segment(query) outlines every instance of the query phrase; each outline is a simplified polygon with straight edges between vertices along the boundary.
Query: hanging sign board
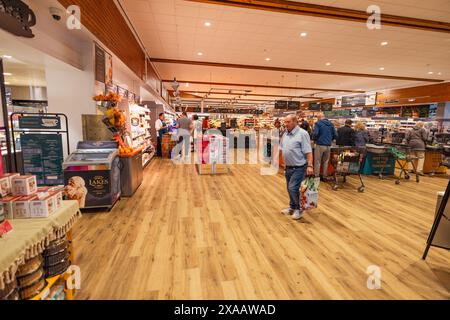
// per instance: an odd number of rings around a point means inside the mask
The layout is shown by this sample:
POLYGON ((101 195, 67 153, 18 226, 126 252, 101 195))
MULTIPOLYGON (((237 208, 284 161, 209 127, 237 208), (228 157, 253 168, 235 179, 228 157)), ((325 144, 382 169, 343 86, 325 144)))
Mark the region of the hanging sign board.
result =
POLYGON ((276 101, 275 103, 275 107, 273 108, 280 110, 284 110, 288 109, 288 102, 286 101, 276 101))
POLYGON ((290 110, 299 110, 300 108, 300 102, 298 101, 289 101, 288 104, 287 109, 290 110))
POLYGON ((21 145, 23 161, 23 170, 25 174, 29 174, 36 175, 38 185, 57 185, 64 184, 63 167, 62 169, 63 159, 63 152, 62 135, 58 134, 25 134, 21 133, 21 145))
POLYGON ((31 29, 36 23, 36 17, 34 13, 27 4, 20 0, 0 0, 0 28, 14 35, 22 37, 30 38, 34 38, 34 35, 31 29))
POLYGON ((23 117, 19 117, 19 128, 22 129, 61 129, 61 120, 59 117, 47 116, 49 117, 35 116, 21 116, 23 117))
POLYGON ((108 53, 101 47, 97 44, 95 44, 95 80, 102 83, 108 84, 112 84, 113 80, 113 68, 112 55, 108 53))

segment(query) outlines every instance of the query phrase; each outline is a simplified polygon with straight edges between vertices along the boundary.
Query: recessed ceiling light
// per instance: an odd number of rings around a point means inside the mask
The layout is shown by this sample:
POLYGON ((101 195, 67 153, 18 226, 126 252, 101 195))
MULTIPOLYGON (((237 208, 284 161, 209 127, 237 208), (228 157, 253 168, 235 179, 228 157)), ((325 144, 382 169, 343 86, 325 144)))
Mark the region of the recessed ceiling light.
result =
POLYGON ((6 82, 3 84, 7 85, 10 85, 10 82, 6 82))
POLYGON ((380 67, 379 69, 380 71, 384 71, 386 69, 384 67, 380 67))
POLYGON ((2 74, 5 76, 12 76, 12 73, 8 73, 6 72, 2 74))
POLYGON ((265 58, 266 61, 271 61, 271 58, 265 58))
POLYGON ((202 52, 198 52, 197 54, 198 56, 202 56, 204 54, 202 52))
POLYGON ((431 75, 435 73, 433 71, 429 71, 428 74, 431 75))
POLYGON ((438 75, 442 75, 442 72, 438 72, 438 75))
POLYGON ((299 35, 302 37, 306 37, 307 35, 307 33, 305 32, 303 32, 299 35))
POLYGON ((212 25, 211 22, 207 21, 204 23, 205 28, 206 27, 210 27, 212 25))
POLYGON ((328 62, 327 61, 326 66, 330 66, 331 64, 332 63, 328 62))
POLYGON ((188 87, 189 87, 189 83, 186 83, 185 86, 188 87))
POLYGON ((3 58, 8 59, 12 59, 12 56, 8 55, 3 55, 3 58))
POLYGON ((387 41, 383 41, 382 43, 381 41, 381 46, 387 46, 388 44, 388 42, 387 41))

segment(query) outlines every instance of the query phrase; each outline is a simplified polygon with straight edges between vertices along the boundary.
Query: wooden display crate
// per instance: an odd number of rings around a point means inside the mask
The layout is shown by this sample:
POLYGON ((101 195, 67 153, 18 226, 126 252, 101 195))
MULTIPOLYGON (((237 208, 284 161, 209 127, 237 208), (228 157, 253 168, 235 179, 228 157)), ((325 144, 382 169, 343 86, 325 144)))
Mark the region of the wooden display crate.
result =
POLYGON ((200 175, 207 175, 224 174, 228 174, 229 172, 229 168, 227 164, 197 164, 197 170, 200 175))

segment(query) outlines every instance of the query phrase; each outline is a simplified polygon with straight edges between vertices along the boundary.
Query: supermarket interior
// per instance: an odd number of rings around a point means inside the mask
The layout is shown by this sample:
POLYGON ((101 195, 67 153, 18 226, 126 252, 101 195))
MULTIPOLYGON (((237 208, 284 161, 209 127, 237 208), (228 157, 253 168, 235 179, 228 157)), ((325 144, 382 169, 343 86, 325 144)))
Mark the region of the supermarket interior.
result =
POLYGON ((0 300, 450 300, 450 208, 446 208, 450 195, 450 1, 446 0, 361 1, 357 0, 231 0, 0 0, 0 143, 0 300))

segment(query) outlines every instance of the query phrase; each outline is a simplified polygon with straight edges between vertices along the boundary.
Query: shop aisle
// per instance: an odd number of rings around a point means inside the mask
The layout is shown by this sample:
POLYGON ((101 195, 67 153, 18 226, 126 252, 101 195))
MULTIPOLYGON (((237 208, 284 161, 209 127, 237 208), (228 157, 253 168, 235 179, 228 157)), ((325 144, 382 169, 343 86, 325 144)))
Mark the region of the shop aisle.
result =
MULTIPOLYGON (((291 221, 278 212, 287 205, 284 176, 260 176, 258 166, 234 165, 230 176, 198 176, 194 166, 176 166, 167 160, 154 159, 145 172, 144 183, 132 199, 124 199, 109 213, 85 214, 75 227, 76 259, 82 271, 82 288, 76 298, 81 299, 449 299, 449 273, 450 252, 433 248, 425 263, 421 257, 432 221, 437 191, 444 190, 446 179, 424 177, 420 184, 410 181, 396 187, 393 180, 380 181, 376 178, 366 178, 367 192, 359 195, 355 188, 347 188, 334 193, 328 186, 321 188, 320 208, 308 214, 299 222, 291 221), (382 274, 382 290, 368 290, 366 270, 369 265, 380 266, 382 274)), ((349 178, 356 185, 356 180, 349 178)))

